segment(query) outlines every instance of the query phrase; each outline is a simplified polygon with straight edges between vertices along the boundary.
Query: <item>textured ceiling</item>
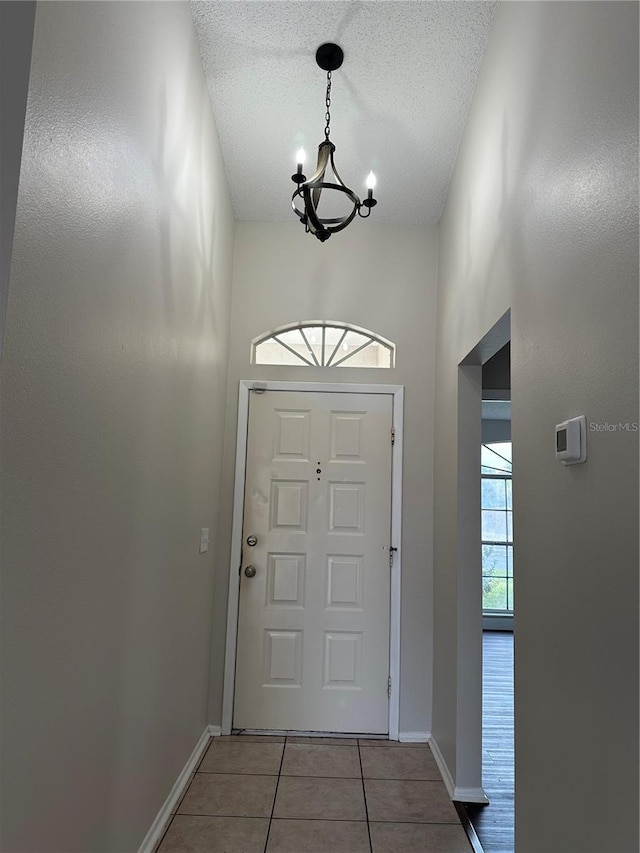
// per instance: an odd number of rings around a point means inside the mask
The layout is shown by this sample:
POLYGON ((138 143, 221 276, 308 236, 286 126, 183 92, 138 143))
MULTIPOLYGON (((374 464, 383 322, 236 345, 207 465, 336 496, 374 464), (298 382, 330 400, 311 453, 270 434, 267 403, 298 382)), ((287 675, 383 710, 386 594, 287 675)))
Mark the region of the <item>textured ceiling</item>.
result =
POLYGON ((307 152, 306 174, 310 176, 324 128, 325 73, 314 62, 318 44, 335 40, 346 54, 342 68, 333 73, 331 138, 336 146, 335 163, 345 183, 363 197, 366 193, 364 182, 370 168, 377 174, 375 221, 387 223, 435 223, 439 221, 496 3, 375 0, 293 0, 191 0, 193 12, 236 217, 241 220, 292 221, 290 202, 296 150, 302 144, 307 152))

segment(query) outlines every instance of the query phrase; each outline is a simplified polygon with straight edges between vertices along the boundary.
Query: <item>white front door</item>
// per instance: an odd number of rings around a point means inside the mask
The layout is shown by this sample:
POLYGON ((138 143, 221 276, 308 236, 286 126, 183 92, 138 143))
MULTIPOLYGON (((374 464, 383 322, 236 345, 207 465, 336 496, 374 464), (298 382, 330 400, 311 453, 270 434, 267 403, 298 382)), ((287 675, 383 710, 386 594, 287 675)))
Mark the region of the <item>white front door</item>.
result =
POLYGON ((391 515, 392 401, 391 395, 282 391, 251 392, 250 397, 234 715, 234 728, 388 733, 388 704, 390 579, 389 556, 391 515))

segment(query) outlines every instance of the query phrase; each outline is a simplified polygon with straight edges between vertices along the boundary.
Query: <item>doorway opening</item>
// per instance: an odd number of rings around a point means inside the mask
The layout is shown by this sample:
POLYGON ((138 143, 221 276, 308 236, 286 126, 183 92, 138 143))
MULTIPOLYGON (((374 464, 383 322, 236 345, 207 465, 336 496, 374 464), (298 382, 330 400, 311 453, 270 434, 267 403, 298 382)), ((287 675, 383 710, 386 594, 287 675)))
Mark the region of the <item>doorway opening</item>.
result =
POLYGON ((514 536, 512 492, 511 393, 510 340, 493 355, 481 363, 481 445, 480 449, 481 497, 480 501, 482 609, 482 785, 489 799, 488 805, 467 804, 467 813, 486 853, 514 848, 514 714, 513 710, 514 678, 513 654, 514 600, 513 589, 517 566, 514 556, 514 536))

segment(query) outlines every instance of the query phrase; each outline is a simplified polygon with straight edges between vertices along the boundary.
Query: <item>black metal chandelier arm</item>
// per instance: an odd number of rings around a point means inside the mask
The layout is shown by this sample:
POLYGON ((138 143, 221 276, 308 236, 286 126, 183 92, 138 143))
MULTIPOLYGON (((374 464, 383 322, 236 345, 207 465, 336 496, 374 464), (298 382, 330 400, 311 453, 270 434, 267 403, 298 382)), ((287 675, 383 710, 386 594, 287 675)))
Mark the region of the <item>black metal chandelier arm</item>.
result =
POLYGON ((339 191, 347 195, 354 205, 353 209, 347 216, 326 218, 319 217, 316 210, 308 197, 311 190, 315 188, 309 181, 295 190, 292 196, 292 209, 306 226, 310 221, 313 227, 307 230, 318 230, 327 231, 330 226, 330 233, 341 230, 347 226, 353 220, 360 209, 361 205, 355 193, 345 186, 329 182, 321 182, 321 188, 331 190, 339 191), (295 203, 297 197, 301 197, 306 204, 304 210, 300 210, 295 203))
POLYGON ((323 181, 327 166, 332 158, 335 147, 327 138, 318 148, 318 159, 316 172, 304 183, 307 185, 314 185, 313 203, 316 209, 319 203, 322 189, 321 185, 323 181))
POLYGON ((352 211, 344 217, 319 217, 316 210, 311 211, 307 205, 307 215, 312 222, 315 219, 321 229, 328 230, 329 225, 331 233, 342 230, 352 222, 358 211, 359 207, 359 203, 356 195, 348 188, 334 183, 324 182, 323 188, 331 190, 341 191, 348 196, 354 205, 352 211))
POLYGON ((301 195, 301 191, 296 190, 292 196, 292 203, 291 201, 293 211, 298 217, 303 224, 306 224, 307 218, 306 211, 302 211, 297 208, 295 202, 296 196, 301 195))
MULTIPOLYGON (((346 186, 331 182, 323 181, 314 185, 310 180, 307 183, 297 188, 292 195, 292 200, 299 196, 304 194, 305 189, 312 189, 316 188, 329 189, 344 192, 356 206, 362 206, 362 204, 355 193, 346 186)), ((337 221, 341 221, 343 217, 339 217, 337 221)))
MULTIPOLYGON (((323 240, 327 240, 331 233, 323 227, 322 223, 319 219, 311 198, 310 189, 318 188, 319 181, 316 183, 316 187, 309 187, 310 182, 306 182, 305 184, 299 185, 293 194, 291 203, 293 211, 304 225, 306 233, 311 232, 323 240), (303 198, 304 210, 300 210, 296 205, 296 200, 299 197, 303 198)), ((322 184, 319 189, 323 188, 324 184, 322 184)))
POLYGON ((320 193, 324 185, 311 187, 308 182, 301 187, 307 219, 310 228, 314 233, 319 232, 321 233, 327 230, 318 216, 316 206, 312 200, 311 189, 320 193))
POLYGON ((342 179, 335 165, 334 158, 335 146, 333 146, 330 156, 330 162, 332 170, 339 184, 353 196, 358 205, 361 203, 356 193, 348 188, 342 179))
POLYGON ((322 186, 326 189, 340 191, 347 195, 354 205, 354 211, 342 217, 317 217, 322 224, 326 225, 345 222, 348 220, 347 224, 351 221, 356 214, 360 204, 354 192, 347 188, 334 183, 324 182, 322 186))

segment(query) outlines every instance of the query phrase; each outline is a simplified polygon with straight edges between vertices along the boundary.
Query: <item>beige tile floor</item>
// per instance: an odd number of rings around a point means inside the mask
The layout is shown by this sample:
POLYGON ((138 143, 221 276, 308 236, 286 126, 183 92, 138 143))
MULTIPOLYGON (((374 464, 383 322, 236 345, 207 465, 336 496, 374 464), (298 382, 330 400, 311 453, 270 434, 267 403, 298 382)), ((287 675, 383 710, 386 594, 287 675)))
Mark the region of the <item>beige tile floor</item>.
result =
POLYGON ((472 850, 428 746, 380 740, 249 736, 214 737, 188 786, 157 849, 157 853, 419 853, 468 853, 472 850))

